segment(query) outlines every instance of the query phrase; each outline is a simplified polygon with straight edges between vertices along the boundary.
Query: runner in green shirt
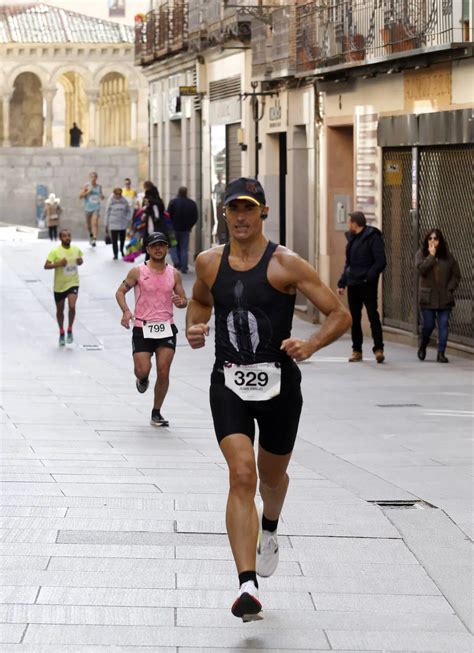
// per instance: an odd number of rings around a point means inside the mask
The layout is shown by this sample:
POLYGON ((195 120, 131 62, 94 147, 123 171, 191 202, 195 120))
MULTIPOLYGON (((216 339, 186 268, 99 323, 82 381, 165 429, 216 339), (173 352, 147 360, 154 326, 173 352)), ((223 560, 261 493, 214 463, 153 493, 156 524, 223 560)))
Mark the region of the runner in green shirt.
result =
POLYGON ((72 329, 75 316, 75 309, 79 287, 79 283, 78 266, 83 264, 83 254, 79 247, 71 244, 71 232, 66 229, 62 229, 59 234, 61 244, 51 250, 44 265, 44 269, 54 269, 54 296, 56 304, 56 315, 60 331, 59 340, 59 346, 65 346, 66 342, 66 335, 64 329, 64 311, 66 297, 68 300, 68 318, 67 343, 73 343, 73 338, 72 329))

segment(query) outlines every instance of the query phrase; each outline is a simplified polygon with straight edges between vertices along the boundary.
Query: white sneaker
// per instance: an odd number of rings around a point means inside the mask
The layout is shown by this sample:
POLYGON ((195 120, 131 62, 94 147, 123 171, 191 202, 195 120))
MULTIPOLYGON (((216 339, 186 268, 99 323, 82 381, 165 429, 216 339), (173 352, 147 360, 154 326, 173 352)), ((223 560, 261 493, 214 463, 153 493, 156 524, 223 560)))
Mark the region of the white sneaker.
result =
POLYGON ((253 581, 247 581, 240 586, 239 594, 231 609, 232 614, 237 617, 242 619, 244 623, 252 621, 263 620, 263 615, 261 614, 262 606, 258 598, 258 590, 253 581))
POLYGON ((259 524, 259 532, 257 544, 256 569, 257 574, 262 577, 268 577, 272 575, 276 569, 279 561, 279 550, 277 532, 270 532, 262 529, 263 502, 257 508, 259 524))

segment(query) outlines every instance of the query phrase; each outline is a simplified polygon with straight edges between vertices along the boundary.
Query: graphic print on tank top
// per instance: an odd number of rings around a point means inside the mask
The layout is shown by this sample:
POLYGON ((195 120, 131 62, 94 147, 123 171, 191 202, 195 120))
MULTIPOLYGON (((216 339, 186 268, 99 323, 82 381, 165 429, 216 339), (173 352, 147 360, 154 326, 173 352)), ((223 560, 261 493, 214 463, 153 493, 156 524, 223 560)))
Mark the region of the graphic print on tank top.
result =
POLYGON ((259 336, 257 319, 253 313, 244 309, 242 303, 242 299, 244 291, 244 283, 239 279, 236 283, 233 290, 236 308, 229 313, 227 319, 227 327, 229 339, 231 343, 238 352, 243 353, 247 353, 251 352, 255 355, 260 340, 259 336))

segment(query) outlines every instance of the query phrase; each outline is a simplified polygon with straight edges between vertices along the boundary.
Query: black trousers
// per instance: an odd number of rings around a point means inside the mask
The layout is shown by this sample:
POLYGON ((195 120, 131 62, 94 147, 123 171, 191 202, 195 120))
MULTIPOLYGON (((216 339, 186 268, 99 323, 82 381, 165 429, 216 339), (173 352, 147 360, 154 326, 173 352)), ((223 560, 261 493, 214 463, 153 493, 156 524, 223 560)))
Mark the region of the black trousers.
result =
POLYGON ((57 238, 57 225, 52 226, 48 227, 50 240, 56 240, 57 238))
POLYGON ((373 351, 384 349, 382 326, 377 308, 377 284, 364 283, 359 285, 348 287, 348 299, 349 307, 352 318, 352 335, 353 351, 362 352, 363 335, 361 326, 362 308, 365 306, 370 324, 374 344, 373 351))
POLYGON ((120 237, 120 251, 123 256, 124 250, 125 236, 126 230, 111 230, 110 234, 111 234, 113 252, 114 258, 118 258, 118 240, 120 237))

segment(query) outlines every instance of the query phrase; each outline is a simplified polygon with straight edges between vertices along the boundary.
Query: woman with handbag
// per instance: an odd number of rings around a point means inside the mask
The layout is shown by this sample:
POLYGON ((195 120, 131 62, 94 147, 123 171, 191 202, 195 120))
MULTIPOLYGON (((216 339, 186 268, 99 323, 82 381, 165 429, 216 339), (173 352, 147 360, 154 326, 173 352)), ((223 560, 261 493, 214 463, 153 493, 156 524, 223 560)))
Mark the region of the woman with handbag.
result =
POLYGON ((437 362, 448 363, 448 359, 445 355, 448 337, 448 328, 450 313, 455 304, 454 293, 458 286, 461 278, 459 267, 457 262, 449 251, 441 230, 432 228, 426 235, 421 248, 416 255, 416 265, 419 277, 419 303, 423 322, 421 340, 417 354, 421 362, 425 360, 427 347, 436 322, 438 327, 438 347, 437 362))

